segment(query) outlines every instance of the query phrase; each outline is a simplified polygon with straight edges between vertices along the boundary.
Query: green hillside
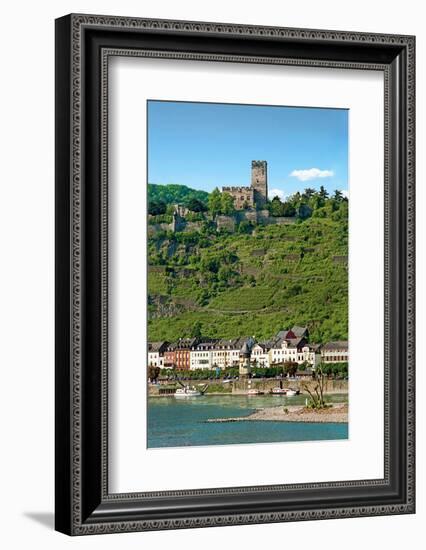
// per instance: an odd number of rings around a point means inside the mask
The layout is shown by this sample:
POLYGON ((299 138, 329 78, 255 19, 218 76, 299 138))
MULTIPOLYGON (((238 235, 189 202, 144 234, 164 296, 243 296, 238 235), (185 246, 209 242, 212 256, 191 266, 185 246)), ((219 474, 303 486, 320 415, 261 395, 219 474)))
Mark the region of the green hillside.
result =
POLYGON ((183 205, 191 199, 196 199, 204 203, 207 203, 208 193, 204 191, 195 190, 184 185, 173 184, 163 185, 149 183, 148 186, 148 202, 153 203, 164 202, 166 205, 178 203, 183 205))
POLYGON ((300 219, 292 225, 257 225, 251 234, 218 232, 206 221, 199 232, 163 233, 150 237, 148 244, 149 265, 148 288, 148 333, 150 341, 169 340, 194 335, 229 338, 241 335, 252 335, 259 339, 268 339, 282 329, 297 325, 309 326, 311 341, 320 342, 348 338, 348 276, 346 260, 348 244, 347 201, 337 211, 327 214, 327 206, 304 221, 300 219))

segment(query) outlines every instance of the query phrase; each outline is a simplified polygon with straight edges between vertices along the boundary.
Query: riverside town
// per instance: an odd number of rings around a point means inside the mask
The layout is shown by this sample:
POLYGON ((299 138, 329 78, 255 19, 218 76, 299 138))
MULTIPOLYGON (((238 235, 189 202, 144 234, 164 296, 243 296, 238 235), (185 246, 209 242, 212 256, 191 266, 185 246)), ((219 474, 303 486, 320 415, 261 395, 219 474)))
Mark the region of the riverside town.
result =
POLYGON ((147 257, 147 342, 142 366, 146 389, 147 418, 146 445, 150 448, 348 439, 349 414, 348 267, 349 250, 348 111, 341 109, 222 104, 148 100, 148 152, 146 249, 147 257))
MULTIPOLYGON (((310 343, 308 327, 295 326, 288 330, 281 330, 270 341, 258 341, 253 337, 242 337, 231 339, 220 339, 197 337, 180 339, 172 344, 166 341, 148 343, 148 367, 147 374, 150 384, 150 395, 171 395, 174 388, 169 385, 170 378, 183 379, 196 379, 215 380, 216 385, 223 378, 229 391, 234 387, 229 384, 230 379, 249 382, 245 385, 247 392, 259 394, 251 380, 257 378, 282 380, 288 377, 295 381, 313 379, 317 370, 342 380, 348 380, 348 341, 334 341, 323 345, 310 343)), ((281 382, 280 392, 275 388, 276 393, 286 393, 281 382)), ((240 383, 235 389, 240 390, 245 387, 240 383)), ((200 394, 205 392, 209 386, 208 382, 205 389, 200 394)), ((194 390, 188 394, 195 396, 194 390)))
POLYGON ((308 328, 296 326, 289 330, 281 330, 275 337, 268 341, 256 341, 254 337, 241 337, 232 339, 194 338, 182 338, 175 342, 153 342, 148 344, 148 368, 176 369, 181 371, 203 369, 212 370, 251 366, 267 369, 271 367, 284 366, 290 364, 305 374, 308 368, 308 373, 321 362, 328 364, 348 362, 348 343, 344 341, 330 342, 324 345, 308 343, 308 328))

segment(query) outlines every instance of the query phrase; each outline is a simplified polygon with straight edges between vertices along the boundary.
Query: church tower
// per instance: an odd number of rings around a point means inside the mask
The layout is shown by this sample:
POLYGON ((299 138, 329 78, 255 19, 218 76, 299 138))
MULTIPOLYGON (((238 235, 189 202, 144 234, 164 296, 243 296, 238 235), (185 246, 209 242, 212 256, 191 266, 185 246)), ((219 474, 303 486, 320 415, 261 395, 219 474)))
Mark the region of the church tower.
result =
POLYGON ((263 160, 258 161, 254 160, 252 162, 252 169, 251 186, 255 191, 255 202, 256 206, 260 207, 264 206, 267 200, 268 195, 267 176, 267 161, 263 160))

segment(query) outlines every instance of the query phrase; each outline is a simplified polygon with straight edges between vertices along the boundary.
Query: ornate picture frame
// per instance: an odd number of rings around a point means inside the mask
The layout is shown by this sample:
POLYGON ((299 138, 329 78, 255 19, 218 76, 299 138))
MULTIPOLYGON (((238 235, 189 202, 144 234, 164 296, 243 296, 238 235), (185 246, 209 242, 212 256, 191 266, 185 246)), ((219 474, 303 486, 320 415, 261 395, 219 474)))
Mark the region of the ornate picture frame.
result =
POLYGON ((56 530, 71 535, 77 535, 259 523, 415 513, 414 393, 415 389, 414 354, 414 316, 415 37, 409 36, 118 17, 72 14, 56 20, 56 446, 56 530), (110 493, 108 487, 108 138, 108 61, 111 56, 121 56, 237 62, 382 71, 384 78, 384 241, 384 358, 384 479, 235 487, 140 493, 110 493))

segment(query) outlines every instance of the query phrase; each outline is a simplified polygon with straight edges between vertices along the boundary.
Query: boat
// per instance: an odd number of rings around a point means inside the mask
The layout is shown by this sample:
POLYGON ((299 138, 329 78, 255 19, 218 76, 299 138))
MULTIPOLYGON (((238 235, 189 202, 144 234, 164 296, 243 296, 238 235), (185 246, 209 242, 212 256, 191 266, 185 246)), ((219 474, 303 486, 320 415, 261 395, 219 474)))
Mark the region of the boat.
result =
POLYGON ((288 388, 286 391, 286 395, 289 396, 294 396, 299 394, 300 393, 299 390, 293 390, 295 389, 288 388))
POLYGON ((274 387, 271 391, 270 393, 274 395, 285 395, 287 394, 287 390, 283 388, 278 387, 274 387))
POLYGON ((254 389, 248 389, 247 395, 250 396, 263 395, 264 392, 261 391, 257 389, 252 388, 254 389))
POLYGON ((197 397, 203 395, 203 393, 196 389, 185 386, 185 387, 177 389, 174 394, 174 397, 179 398, 193 397, 197 397))

